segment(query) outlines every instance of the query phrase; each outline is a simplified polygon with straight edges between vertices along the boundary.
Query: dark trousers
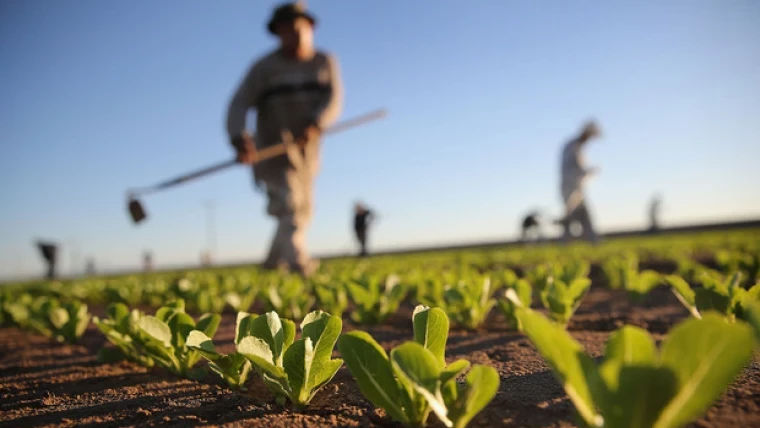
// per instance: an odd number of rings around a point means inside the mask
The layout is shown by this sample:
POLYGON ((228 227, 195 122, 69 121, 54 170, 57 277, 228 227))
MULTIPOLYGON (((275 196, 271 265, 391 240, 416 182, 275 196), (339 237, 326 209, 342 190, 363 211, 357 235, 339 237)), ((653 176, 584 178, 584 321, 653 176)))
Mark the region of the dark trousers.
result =
POLYGON ((360 247, 360 251, 359 255, 362 256, 366 256, 367 254, 366 242, 367 240, 367 232, 366 228, 360 228, 362 229, 356 228, 355 231, 358 242, 359 240, 360 247))

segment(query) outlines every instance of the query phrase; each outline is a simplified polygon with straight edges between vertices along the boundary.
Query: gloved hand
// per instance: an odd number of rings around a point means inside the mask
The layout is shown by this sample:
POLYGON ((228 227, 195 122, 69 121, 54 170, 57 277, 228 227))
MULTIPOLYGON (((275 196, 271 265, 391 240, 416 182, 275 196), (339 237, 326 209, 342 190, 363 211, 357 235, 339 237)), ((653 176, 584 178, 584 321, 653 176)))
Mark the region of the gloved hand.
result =
POLYGON ((236 151, 237 162, 250 165, 254 164, 258 159, 256 149, 253 140, 250 136, 244 134, 234 137, 231 142, 236 151))

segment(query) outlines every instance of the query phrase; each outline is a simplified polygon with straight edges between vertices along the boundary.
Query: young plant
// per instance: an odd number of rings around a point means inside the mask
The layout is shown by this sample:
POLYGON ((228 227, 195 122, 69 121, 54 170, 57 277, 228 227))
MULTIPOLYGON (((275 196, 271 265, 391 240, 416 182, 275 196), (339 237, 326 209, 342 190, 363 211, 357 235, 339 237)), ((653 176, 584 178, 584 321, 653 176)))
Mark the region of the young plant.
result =
MULTIPOLYGON (((233 389, 245 390, 244 386, 252 369, 252 364, 244 355, 237 351, 231 354, 221 354, 217 352, 212 339, 203 332, 198 330, 192 330, 188 336, 186 345, 190 348, 199 352, 203 358, 207 360, 210 369, 217 374, 233 389)), ((236 347, 242 338, 242 332, 248 331, 248 326, 257 316, 244 312, 239 312, 237 316, 235 340, 236 347)))
POLYGON ((658 352, 654 341, 646 331, 637 327, 625 326, 611 335, 607 343, 604 359, 598 365, 566 331, 543 316, 526 308, 518 308, 517 313, 525 333, 552 369, 585 424, 592 427, 636 428, 673 428, 682 426, 699 417, 726 388, 749 360, 755 343, 752 329, 742 323, 730 324, 715 314, 708 314, 702 320, 693 319, 685 321, 672 329, 658 352))
POLYGON ((398 275, 389 275, 383 279, 380 275, 365 275, 360 280, 347 282, 346 286, 350 297, 356 306, 351 315, 353 321, 363 324, 375 324, 380 323, 397 310, 398 306, 407 294, 407 288, 401 284, 398 275))
POLYGON ((315 303, 315 299, 312 292, 306 286, 302 278, 296 275, 290 275, 283 277, 278 275, 273 277, 267 289, 265 295, 269 310, 273 311, 293 319, 302 319, 315 303))
POLYGON ((238 312, 245 312, 249 310, 253 304, 255 299, 259 292, 258 288, 252 285, 246 287, 236 291, 228 291, 224 296, 225 302, 234 310, 238 312))
POLYGON ((284 402, 285 397, 298 407, 307 406, 318 390, 329 382, 344 362, 340 359, 331 359, 333 349, 342 329, 342 322, 340 318, 321 311, 315 311, 306 315, 301 324, 302 337, 295 341, 295 323, 286 319, 280 319, 276 312, 269 312, 261 316, 249 315, 239 319, 236 337, 237 353, 251 361, 261 375, 264 381, 278 397, 278 401, 284 402))
POLYGON ((660 274, 651 270, 646 270, 639 272, 639 261, 636 255, 631 253, 624 256, 611 258, 605 261, 602 266, 608 281, 609 287, 615 289, 622 288, 630 293, 633 298, 640 300, 653 289, 662 283, 662 278, 660 274))
POLYGON ((314 290, 316 294, 319 307, 332 314, 341 317, 348 305, 348 297, 345 289, 346 288, 339 284, 329 282, 329 276, 327 279, 314 282, 314 290))
POLYGON ((443 293, 442 300, 439 305, 456 323, 469 329, 476 329, 485 321, 492 308, 496 305, 496 300, 492 297, 495 290, 492 286, 490 278, 479 275, 469 275, 454 283, 445 287, 443 293))
POLYGON ((549 283, 549 278, 558 279, 564 283, 568 284, 579 278, 586 278, 590 271, 590 265, 587 261, 578 259, 573 259, 562 262, 556 262, 539 265, 535 267, 527 272, 526 278, 538 291, 542 291, 549 283))
POLYGON ((512 326, 518 330, 522 329, 515 315, 516 308, 520 306, 529 308, 532 303, 532 295, 533 291, 532 287, 528 281, 524 279, 516 279, 507 285, 507 289, 505 292, 506 299, 500 299, 498 303, 506 319, 508 325, 512 326))
POLYGON ((7 297, 2 304, 3 317, 19 327, 31 330, 47 337, 53 338, 60 342, 74 343, 82 336, 88 325, 91 317, 86 304, 75 300, 61 304, 57 298, 46 296, 33 297, 26 292, 14 297, 7 297))
POLYGON ((741 287, 741 274, 737 272, 729 277, 724 278, 717 274, 704 274, 700 276, 702 286, 692 289, 684 279, 677 275, 667 275, 664 280, 670 285, 673 292, 678 299, 689 311, 696 318, 701 318, 701 314, 706 311, 715 311, 725 316, 729 321, 733 321, 737 318, 744 319, 745 308, 753 302, 760 302, 760 283, 747 290, 741 287))
POLYGON ((559 323, 566 325, 580 304, 581 300, 585 296, 589 289, 591 282, 588 278, 578 278, 574 279, 568 284, 561 280, 549 277, 546 285, 540 293, 541 300, 545 308, 548 309, 552 318, 559 323))
POLYGON ((393 349, 389 357, 383 349, 367 332, 353 331, 342 335, 338 343, 338 347, 350 371, 356 380, 362 393, 373 405, 383 408, 391 418, 408 426, 424 426, 431 410, 446 427, 463 427, 490 402, 499 387, 499 376, 495 369, 487 366, 475 365, 466 376, 464 383, 457 383, 456 378, 467 370, 470 364, 464 359, 445 365, 445 349, 449 326, 449 321, 442 309, 417 306, 413 316, 414 341, 407 342, 393 349))
POLYGON ((201 357, 200 353, 186 345, 188 335, 193 330, 199 330, 211 338, 218 328, 221 317, 217 314, 205 314, 196 322, 184 310, 184 301, 180 299, 158 309, 154 316, 146 315, 136 310, 129 313, 127 307, 120 303, 109 309, 109 319, 101 320, 95 319, 96 325, 121 352, 124 356, 147 366, 158 364, 171 372, 183 377, 196 378, 201 376, 203 371, 193 368, 201 357))

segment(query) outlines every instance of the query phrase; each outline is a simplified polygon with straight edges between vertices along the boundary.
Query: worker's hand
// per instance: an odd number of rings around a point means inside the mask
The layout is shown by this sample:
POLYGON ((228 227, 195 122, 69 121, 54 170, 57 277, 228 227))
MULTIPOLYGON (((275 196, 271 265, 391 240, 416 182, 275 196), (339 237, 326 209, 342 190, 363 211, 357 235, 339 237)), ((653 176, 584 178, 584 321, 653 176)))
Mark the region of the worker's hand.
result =
POLYGON ((237 153, 236 159, 239 163, 251 165, 255 163, 258 159, 255 145, 252 138, 247 135, 241 135, 232 139, 232 144, 237 153))
POLYGON ((315 124, 311 124, 306 127, 301 137, 298 141, 301 145, 305 145, 305 144, 310 142, 317 141, 320 137, 322 132, 320 128, 315 124))

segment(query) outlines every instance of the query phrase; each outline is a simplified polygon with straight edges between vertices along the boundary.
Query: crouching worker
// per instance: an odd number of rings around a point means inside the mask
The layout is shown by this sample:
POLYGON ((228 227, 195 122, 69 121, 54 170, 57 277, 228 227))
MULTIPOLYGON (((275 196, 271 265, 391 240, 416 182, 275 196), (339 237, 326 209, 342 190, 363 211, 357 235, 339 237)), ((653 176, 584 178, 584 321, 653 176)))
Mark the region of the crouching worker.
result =
POLYGON ((297 3, 284 5, 276 8, 267 26, 269 32, 279 38, 279 47, 253 64, 233 96, 228 110, 227 128, 239 162, 253 165, 254 177, 257 187, 265 191, 268 198, 267 213, 277 219, 278 223, 268 256, 262 266, 268 268, 285 267, 308 277, 319 264, 310 258, 306 249, 306 231, 312 215, 312 187, 319 165, 319 147, 321 132, 333 122, 340 113, 342 92, 338 68, 335 58, 326 53, 315 50, 313 42, 315 19, 297 3), (287 154, 258 162, 257 151, 284 142, 290 144, 287 154), (246 134, 246 116, 249 109, 255 109, 257 114, 255 135, 246 134))

